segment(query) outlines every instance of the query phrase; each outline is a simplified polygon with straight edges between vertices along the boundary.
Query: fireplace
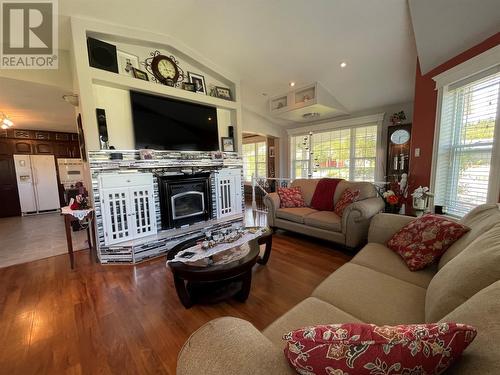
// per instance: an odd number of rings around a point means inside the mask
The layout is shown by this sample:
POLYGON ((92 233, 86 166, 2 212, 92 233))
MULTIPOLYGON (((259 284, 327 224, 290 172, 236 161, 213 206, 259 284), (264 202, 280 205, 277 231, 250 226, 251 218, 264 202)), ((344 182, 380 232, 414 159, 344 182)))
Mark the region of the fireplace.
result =
POLYGON ((165 229, 177 228, 198 222, 209 220, 212 215, 212 206, 210 190, 210 173, 201 173, 192 175, 158 176, 159 184, 161 215, 162 219, 162 228, 165 229))

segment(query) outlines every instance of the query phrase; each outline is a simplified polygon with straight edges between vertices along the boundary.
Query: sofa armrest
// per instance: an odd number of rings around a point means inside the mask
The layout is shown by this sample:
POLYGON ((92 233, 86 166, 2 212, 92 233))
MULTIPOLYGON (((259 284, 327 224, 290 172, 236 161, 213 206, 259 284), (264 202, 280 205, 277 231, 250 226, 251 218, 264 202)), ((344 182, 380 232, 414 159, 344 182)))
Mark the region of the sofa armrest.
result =
POLYGON ((370 198, 355 202, 348 206, 345 210, 342 216, 342 231, 345 236, 345 245, 348 247, 355 248, 366 242, 369 224, 372 217, 381 211, 384 207, 384 202, 379 196, 370 198))
POLYGON ((279 196, 276 192, 272 192, 265 195, 263 199, 263 204, 267 207, 268 211, 267 216, 267 222, 270 227, 273 227, 276 215, 276 211, 280 206, 280 200, 279 196))
POLYGON ((176 374, 181 375, 197 375, 201 374, 208 375, 232 374, 247 375, 290 374, 294 373, 288 365, 284 356, 282 348, 277 347, 250 323, 241 319, 229 317, 225 317, 210 321, 191 335, 184 345, 179 354, 176 374))
POLYGON ((404 226, 416 218, 408 216, 402 215, 385 213, 381 213, 376 215, 372 218, 368 234, 368 242, 372 242, 382 244, 386 244, 389 239, 398 231, 404 226))

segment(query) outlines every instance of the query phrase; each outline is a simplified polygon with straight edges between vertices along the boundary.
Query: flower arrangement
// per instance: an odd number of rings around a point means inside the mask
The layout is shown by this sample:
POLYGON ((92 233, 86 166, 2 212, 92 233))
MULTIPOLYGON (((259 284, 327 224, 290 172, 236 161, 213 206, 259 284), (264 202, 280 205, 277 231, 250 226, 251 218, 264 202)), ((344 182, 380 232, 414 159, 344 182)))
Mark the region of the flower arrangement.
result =
POLYGON ((400 200, 396 194, 393 190, 388 190, 382 194, 386 202, 390 205, 394 206, 399 204, 400 200))
POLYGON ((81 210, 89 208, 88 204, 88 200, 85 195, 81 194, 80 194, 75 197, 76 198, 71 198, 70 205, 69 205, 71 210, 81 210))
POLYGON ((406 116, 403 110, 399 112, 395 112, 390 118, 391 123, 394 124, 399 124, 406 120, 406 116))

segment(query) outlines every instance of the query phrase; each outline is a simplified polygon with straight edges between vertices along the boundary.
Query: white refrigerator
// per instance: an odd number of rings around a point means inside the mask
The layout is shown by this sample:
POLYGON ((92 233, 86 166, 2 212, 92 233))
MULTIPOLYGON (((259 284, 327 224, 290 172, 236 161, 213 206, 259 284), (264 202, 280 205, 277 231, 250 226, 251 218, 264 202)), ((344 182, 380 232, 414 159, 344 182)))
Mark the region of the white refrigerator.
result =
POLYGON ((23 214, 57 210, 60 206, 57 180, 55 159, 53 155, 14 155, 14 159, 21 210, 23 214))

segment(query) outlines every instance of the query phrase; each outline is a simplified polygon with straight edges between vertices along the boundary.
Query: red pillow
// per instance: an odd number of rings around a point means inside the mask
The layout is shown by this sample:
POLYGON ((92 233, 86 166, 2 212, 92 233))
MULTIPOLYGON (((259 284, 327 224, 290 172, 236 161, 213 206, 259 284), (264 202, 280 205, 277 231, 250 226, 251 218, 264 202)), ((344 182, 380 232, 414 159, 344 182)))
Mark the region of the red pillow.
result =
POLYGON ((360 192, 359 190, 352 191, 348 188, 343 191, 343 192, 341 196, 335 205, 334 211, 338 216, 342 217, 344 210, 351 204, 357 200, 358 200, 360 192))
POLYGON ((470 228, 443 217, 431 214, 427 214, 409 223, 401 229, 388 241, 387 246, 401 256, 407 264, 411 271, 421 270, 436 261, 450 246, 467 232, 470 228))
POLYGON ((311 207, 318 210, 325 211, 334 211, 334 196, 338 183, 343 179, 325 178, 321 178, 316 186, 311 202, 311 207))
POLYGON ((278 188, 278 193, 280 200, 280 208, 306 207, 302 192, 300 187, 292 187, 290 188, 278 188))
POLYGON ((372 324, 344 324, 322 325, 295 330, 283 336, 287 343, 284 352, 289 363, 299 374, 310 374, 341 375, 350 374, 363 375, 386 374, 440 374, 448 368, 474 339, 477 331, 469 325, 450 323, 422 324, 378 327, 372 324))

